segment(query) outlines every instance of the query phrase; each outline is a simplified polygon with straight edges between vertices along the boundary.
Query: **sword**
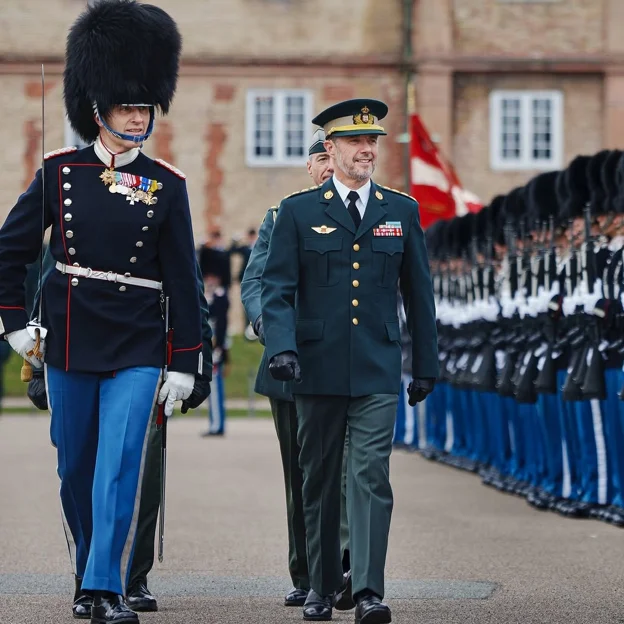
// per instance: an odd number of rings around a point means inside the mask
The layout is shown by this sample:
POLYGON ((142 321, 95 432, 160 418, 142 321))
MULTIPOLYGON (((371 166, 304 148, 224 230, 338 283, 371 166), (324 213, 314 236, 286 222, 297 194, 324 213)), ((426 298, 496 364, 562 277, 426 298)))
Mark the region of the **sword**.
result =
MULTIPOLYGON (((45 338, 46 330, 41 327, 42 311, 42 284, 43 262, 45 223, 45 81, 44 66, 42 63, 41 68, 41 86, 42 90, 41 103, 41 114, 42 118, 41 135, 41 166, 42 190, 41 242, 38 285, 39 303, 38 317, 36 321, 31 321, 27 324, 27 328, 32 338, 36 342, 31 353, 37 357, 42 357, 41 343, 45 338)), ((20 373, 20 378, 22 382, 30 382, 33 378, 33 367, 27 360, 23 360, 23 362, 20 373)))
MULTIPOLYGON (((165 506, 166 480, 167 458, 167 425, 168 417, 164 414, 165 401, 159 407, 156 424, 161 428, 161 482, 159 516, 158 555, 159 562, 163 563, 164 547, 165 506)), ((166 297, 164 302, 165 308, 165 363, 163 369, 163 383, 166 381, 171 352, 171 347, 172 331, 169 327, 169 297, 166 297)))

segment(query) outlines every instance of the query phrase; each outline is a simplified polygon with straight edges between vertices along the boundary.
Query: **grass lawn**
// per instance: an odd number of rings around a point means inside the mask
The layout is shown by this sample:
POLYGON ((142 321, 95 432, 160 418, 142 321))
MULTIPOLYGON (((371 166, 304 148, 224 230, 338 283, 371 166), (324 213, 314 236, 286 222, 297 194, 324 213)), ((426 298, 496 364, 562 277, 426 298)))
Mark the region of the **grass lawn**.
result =
MULTIPOLYGON (((263 348, 257 341, 249 342, 240 335, 232 336, 232 343, 230 354, 229 374, 225 382, 226 398, 247 399, 253 391, 256 373, 261 357, 263 348)), ((12 353, 3 371, 6 396, 26 396, 26 384, 20 381, 20 372, 22 361, 16 353, 12 353)))

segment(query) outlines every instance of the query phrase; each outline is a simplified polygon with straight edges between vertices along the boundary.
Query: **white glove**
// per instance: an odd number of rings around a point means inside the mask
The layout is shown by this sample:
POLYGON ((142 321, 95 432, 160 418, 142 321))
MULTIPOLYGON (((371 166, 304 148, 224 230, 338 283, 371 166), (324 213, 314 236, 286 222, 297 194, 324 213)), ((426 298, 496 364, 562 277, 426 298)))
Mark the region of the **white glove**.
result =
POLYGON ((41 340, 40 345, 41 357, 39 358, 34 356, 33 352, 35 345, 35 340, 32 338, 28 329, 24 328, 10 333, 6 335, 6 339, 15 352, 19 354, 22 358, 30 363, 34 368, 42 368, 43 364, 43 352, 45 349, 45 344, 43 340, 41 340))
POLYGON ((164 412, 166 416, 172 416, 175 401, 187 399, 191 395, 194 385, 195 379, 195 375, 191 373, 185 373, 173 371, 167 374, 167 377, 158 394, 158 404, 165 402, 164 412))

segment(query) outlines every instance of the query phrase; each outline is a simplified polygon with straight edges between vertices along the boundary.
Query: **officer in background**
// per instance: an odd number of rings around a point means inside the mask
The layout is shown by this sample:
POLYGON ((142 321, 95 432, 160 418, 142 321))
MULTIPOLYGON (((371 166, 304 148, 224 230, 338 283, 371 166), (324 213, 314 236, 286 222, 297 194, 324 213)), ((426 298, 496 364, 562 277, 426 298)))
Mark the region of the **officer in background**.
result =
POLYGON ((152 161, 139 151, 153 129, 156 107, 166 114, 175 91, 181 40, 171 16, 155 6, 109 0, 88 8, 73 25, 68 36, 64 84, 65 103, 70 124, 86 142, 96 142, 86 149, 66 148, 45 156, 45 190, 41 170, 10 213, 0 232, 0 317, 3 333, 14 350, 37 369, 45 358, 51 413, 51 438, 58 451, 58 471, 67 538, 76 576, 82 579, 81 591, 94 594, 90 617, 97 623, 139 621, 124 601, 135 539, 141 480, 154 401, 164 403, 164 415, 171 414, 175 401, 190 397, 197 373, 201 373, 201 325, 190 212, 183 174, 164 161, 152 161), (30 327, 24 307, 25 267, 36 259, 42 244, 42 218, 46 227, 51 226, 50 248, 55 264, 42 287, 42 316, 30 327), (170 297, 169 316, 174 331, 170 349, 166 349, 162 293, 170 297), (167 380, 158 391, 166 350, 170 353, 167 380))
POLYGON ((433 388, 438 369, 435 315, 426 249, 415 199, 371 182, 377 159, 377 138, 386 133, 378 121, 387 114, 387 105, 376 100, 349 100, 331 107, 312 120, 326 131, 325 146, 334 163, 334 176, 321 186, 283 199, 276 218, 262 281, 262 315, 270 373, 279 381, 295 381, 293 387, 297 408, 301 466, 304 475, 303 498, 311 588, 302 613, 305 620, 329 620, 343 579, 340 552, 340 502, 343 452, 347 425, 349 430, 347 492, 353 596, 356 603, 356 622, 391 622, 390 608, 382 602, 388 534, 393 503, 389 477, 389 463, 401 375, 400 332, 396 306, 399 281, 407 311, 408 326, 413 340, 413 379, 410 390, 410 402, 422 401, 433 388))
POLYGON ((222 283, 223 272, 218 265, 210 269, 204 276, 205 291, 210 313, 209 317, 213 336, 213 364, 210 400, 209 405, 209 429, 201 435, 204 437, 215 436, 223 436, 225 431, 226 412, 224 380, 227 375, 229 360, 228 315, 229 307, 229 295, 222 283))
MULTIPOLYGON (((296 408, 289 384, 275 380, 269 373, 266 352, 264 352, 257 375, 255 391, 259 394, 269 397, 273 417, 280 446, 284 476, 286 495, 289 553, 289 571, 294 586, 284 598, 284 606, 302 606, 307 598, 310 586, 306 548, 306 538, 302 494, 303 477, 299 463, 299 445, 297 441, 297 417, 296 408)), ((265 344, 260 301, 261 278, 267 255, 273 227, 279 209, 273 206, 266 214, 259 231, 259 236, 253 250, 241 284, 241 294, 244 307, 261 344, 265 344)), ((307 166, 308 172, 317 186, 330 179, 334 172, 333 165, 324 145, 325 133, 320 129, 315 132, 309 151, 307 166)), ((341 510, 341 542, 343 571, 346 575, 350 569, 349 558, 349 539, 346 509, 346 483, 344 483, 341 510)), ((335 607, 341 610, 347 610, 354 607, 347 593, 335 607)))

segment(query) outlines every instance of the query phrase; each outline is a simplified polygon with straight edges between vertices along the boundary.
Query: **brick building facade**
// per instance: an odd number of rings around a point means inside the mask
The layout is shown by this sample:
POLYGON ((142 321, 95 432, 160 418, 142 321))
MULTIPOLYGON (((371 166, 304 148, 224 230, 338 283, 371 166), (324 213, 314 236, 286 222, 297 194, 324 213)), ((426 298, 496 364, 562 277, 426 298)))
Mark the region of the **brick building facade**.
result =
MULTIPOLYGON (((456 166, 462 182, 484 200, 524 182, 538 170, 562 167, 576 154, 624 144, 624 1, 614 0, 340 0, 150 0, 171 13, 183 33, 184 47, 178 92, 169 116, 157 123, 155 135, 146 146, 146 153, 171 161, 187 174, 196 238, 202 241, 211 229, 221 228, 226 239, 258 223, 267 208, 289 193, 310 184, 305 168, 305 149, 313 131, 308 121, 312 114, 340 99, 365 96, 383 99, 391 105, 376 180, 404 189, 409 162, 404 137, 407 110, 418 112, 456 166)), ((0 220, 32 177, 41 159, 41 62, 46 70, 46 151, 61 147, 69 140, 62 105, 62 66, 66 32, 87 0, 3 0, 0 27, 0 133, 0 220)))

